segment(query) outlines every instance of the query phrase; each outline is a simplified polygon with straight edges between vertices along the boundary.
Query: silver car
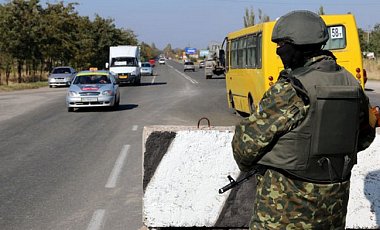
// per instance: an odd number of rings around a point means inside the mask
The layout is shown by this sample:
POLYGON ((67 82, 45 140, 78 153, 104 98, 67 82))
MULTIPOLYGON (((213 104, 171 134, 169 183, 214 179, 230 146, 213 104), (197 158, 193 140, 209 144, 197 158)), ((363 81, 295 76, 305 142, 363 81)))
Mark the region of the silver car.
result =
POLYGON ((76 72, 72 67, 68 66, 62 66, 58 67, 55 67, 51 72, 48 77, 48 83, 50 88, 54 86, 69 86, 71 83, 74 76, 75 76, 76 72))
POLYGON ((66 105, 69 112, 73 112, 75 108, 92 107, 110 107, 116 109, 119 105, 120 101, 120 97, 119 86, 115 78, 114 74, 108 71, 103 70, 99 71, 98 70, 94 71, 82 71, 77 74, 74 79, 68 90, 66 98, 66 105))
POLYGON ((152 76, 153 74, 153 69, 150 63, 149 62, 145 62, 141 64, 141 71, 140 69, 141 75, 148 75, 152 76))
POLYGON ((195 71, 195 67, 194 63, 190 61, 186 61, 184 64, 184 72, 189 71, 187 70, 192 70, 193 72, 195 71))

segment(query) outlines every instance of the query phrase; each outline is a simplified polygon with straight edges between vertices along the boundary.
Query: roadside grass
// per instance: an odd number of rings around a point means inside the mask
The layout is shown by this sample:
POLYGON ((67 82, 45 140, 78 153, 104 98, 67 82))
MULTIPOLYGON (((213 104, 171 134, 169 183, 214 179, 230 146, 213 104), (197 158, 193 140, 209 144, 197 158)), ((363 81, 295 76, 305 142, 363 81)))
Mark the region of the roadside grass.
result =
POLYGON ((39 82, 21 83, 17 83, 9 82, 9 85, 3 84, 4 85, 0 85, 0 92, 6 92, 18 90, 33 89, 39 88, 42 87, 46 87, 48 86, 48 82, 46 81, 41 81, 43 82, 39 82))

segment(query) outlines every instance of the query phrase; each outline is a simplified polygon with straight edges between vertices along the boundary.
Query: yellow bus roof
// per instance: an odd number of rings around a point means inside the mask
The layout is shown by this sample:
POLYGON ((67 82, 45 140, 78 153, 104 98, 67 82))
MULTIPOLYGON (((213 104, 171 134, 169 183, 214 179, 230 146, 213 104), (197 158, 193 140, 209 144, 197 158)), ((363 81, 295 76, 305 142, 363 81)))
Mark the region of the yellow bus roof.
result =
MULTIPOLYGON (((268 21, 270 22, 265 22, 257 24, 256 25, 244 28, 231 32, 227 34, 228 39, 232 39, 247 35, 247 34, 254 33, 258 31, 262 31, 264 26, 265 27, 272 28, 270 31, 273 29, 274 25, 276 21, 268 21)), ((332 14, 330 15, 321 15, 321 16, 327 25, 336 24, 337 22, 345 24, 348 23, 352 23, 352 22, 356 23, 355 18, 353 14, 332 14)))

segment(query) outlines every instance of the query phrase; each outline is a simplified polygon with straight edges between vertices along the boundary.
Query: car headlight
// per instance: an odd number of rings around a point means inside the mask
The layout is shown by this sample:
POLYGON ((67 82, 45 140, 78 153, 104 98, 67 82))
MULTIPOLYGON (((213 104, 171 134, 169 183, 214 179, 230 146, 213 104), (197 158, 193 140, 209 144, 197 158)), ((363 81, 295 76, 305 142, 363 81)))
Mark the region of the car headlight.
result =
POLYGON ((106 90, 102 92, 102 95, 108 96, 112 96, 113 95, 113 91, 111 90, 106 90))
POLYGON ((68 96, 75 97, 75 96, 79 96, 79 94, 77 92, 73 91, 69 91, 68 94, 68 96))

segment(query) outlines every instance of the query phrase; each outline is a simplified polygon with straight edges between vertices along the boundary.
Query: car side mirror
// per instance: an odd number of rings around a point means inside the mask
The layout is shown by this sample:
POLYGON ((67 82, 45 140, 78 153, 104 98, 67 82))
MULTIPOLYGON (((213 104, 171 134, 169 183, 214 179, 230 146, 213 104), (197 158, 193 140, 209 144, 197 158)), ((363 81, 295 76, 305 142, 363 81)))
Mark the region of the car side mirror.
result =
POLYGON ((109 62, 105 63, 105 68, 108 69, 109 67, 109 63, 107 63, 109 62))

